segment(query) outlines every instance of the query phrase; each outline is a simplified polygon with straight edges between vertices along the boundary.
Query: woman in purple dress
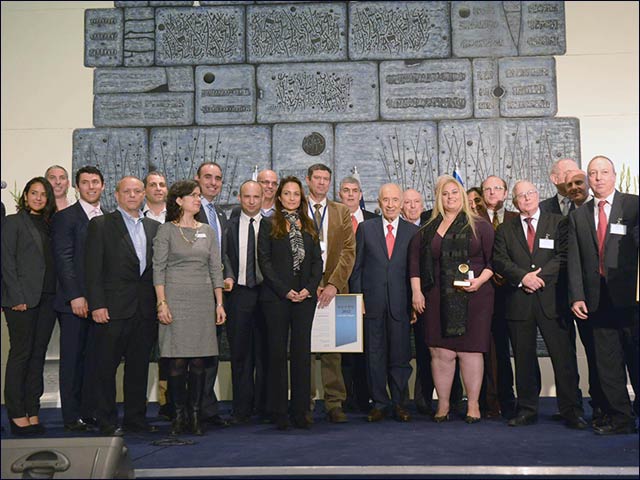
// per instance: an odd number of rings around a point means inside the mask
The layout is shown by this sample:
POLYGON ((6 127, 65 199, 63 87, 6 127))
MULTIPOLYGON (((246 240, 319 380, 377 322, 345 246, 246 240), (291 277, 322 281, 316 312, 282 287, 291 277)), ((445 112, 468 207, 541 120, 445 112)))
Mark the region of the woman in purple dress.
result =
POLYGON ((483 376, 483 353, 488 351, 490 343, 490 331, 494 297, 493 287, 490 281, 493 275, 491 260, 494 237, 493 228, 488 222, 472 212, 463 186, 450 175, 439 177, 436 188, 434 208, 430 219, 413 238, 409 248, 409 273, 412 290, 412 305, 417 314, 424 315, 425 325, 425 340, 431 352, 431 368, 438 399, 438 406, 434 421, 439 422, 448 420, 450 407, 449 400, 457 357, 459 361, 464 384, 468 399, 466 423, 477 423, 480 419, 479 397, 483 376), (466 281, 466 285, 454 286, 462 280, 466 281))

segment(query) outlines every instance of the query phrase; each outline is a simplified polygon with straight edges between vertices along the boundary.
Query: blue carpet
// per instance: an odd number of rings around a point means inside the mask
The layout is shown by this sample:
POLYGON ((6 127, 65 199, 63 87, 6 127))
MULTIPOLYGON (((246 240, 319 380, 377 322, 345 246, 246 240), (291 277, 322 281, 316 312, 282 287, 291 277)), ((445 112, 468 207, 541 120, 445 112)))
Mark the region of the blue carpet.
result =
MULTIPOLYGON (((516 428, 508 427, 505 420, 484 420, 478 424, 468 425, 459 417, 442 424, 435 424, 426 417, 415 414, 411 423, 402 424, 391 420, 369 425, 362 414, 349 414, 350 423, 337 425, 327 423, 320 407, 315 416, 315 423, 310 430, 277 431, 272 425, 256 423, 226 428, 209 427, 203 437, 185 435, 180 438, 194 441, 195 445, 162 447, 150 445, 153 441, 168 437, 169 424, 156 419, 157 404, 149 404, 149 419, 162 429, 158 434, 133 434, 124 436, 136 469, 186 468, 193 467, 309 466, 356 466, 360 465, 449 466, 550 466, 637 467, 639 463, 639 435, 596 436, 591 430, 575 432, 550 418, 556 407, 555 398, 543 398, 540 403, 540 419, 536 425, 516 428)), ((42 409, 41 418, 48 428, 46 438, 79 437, 64 432, 59 409, 42 409)), ((4 407, 2 439, 10 438, 4 407)))

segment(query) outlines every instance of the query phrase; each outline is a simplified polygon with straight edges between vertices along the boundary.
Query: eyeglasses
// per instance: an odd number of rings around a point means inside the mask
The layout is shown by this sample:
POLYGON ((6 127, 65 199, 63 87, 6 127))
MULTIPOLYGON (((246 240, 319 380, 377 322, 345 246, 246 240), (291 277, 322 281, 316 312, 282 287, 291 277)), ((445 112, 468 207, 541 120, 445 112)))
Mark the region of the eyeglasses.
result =
POLYGON ((517 194, 516 197, 516 198, 521 199, 525 198, 527 196, 533 196, 538 194, 538 191, 536 190, 530 190, 525 192, 517 194))
POLYGON ((483 192, 491 192, 492 190, 498 192, 505 190, 506 189, 502 186, 497 186, 493 187, 485 187, 483 188, 483 192))
POLYGON ((259 181, 260 184, 270 186, 277 186, 278 184, 279 183, 274 181, 262 180, 264 181, 259 181))

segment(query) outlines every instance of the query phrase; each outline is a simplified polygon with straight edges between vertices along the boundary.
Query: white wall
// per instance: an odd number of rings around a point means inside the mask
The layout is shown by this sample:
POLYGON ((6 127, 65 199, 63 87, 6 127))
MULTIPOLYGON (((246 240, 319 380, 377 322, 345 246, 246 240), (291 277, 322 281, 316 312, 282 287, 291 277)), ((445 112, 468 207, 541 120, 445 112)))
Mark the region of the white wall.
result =
MULTIPOLYGON (((2 1, 1 8, 1 174, 10 187, 0 194, 9 213, 13 213, 13 202, 9 192, 16 182, 20 190, 31 177, 43 174, 48 165, 59 164, 71 169, 73 128, 92 128, 92 70, 83 66, 84 8, 113 8, 113 2, 42 2, 32 1, 10 2, 2 1)), ((633 175, 638 175, 638 69, 639 13, 638 2, 566 2, 567 55, 556 57, 557 68, 559 116, 579 117, 580 121, 582 158, 584 163, 597 154, 606 154, 620 167, 624 164, 630 165, 633 175)), ((4 321, 2 327, 2 365, 4 373, 8 340, 4 321)), ((587 379, 583 365, 581 379, 587 379)))

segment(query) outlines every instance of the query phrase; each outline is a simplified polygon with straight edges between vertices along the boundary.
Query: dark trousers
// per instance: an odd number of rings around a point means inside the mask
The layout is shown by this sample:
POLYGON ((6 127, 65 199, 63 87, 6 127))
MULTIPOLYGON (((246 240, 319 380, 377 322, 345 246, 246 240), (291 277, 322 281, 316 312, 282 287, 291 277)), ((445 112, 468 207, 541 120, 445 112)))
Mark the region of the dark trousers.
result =
POLYGON ((18 418, 26 416, 37 416, 40 408, 40 398, 44 391, 44 384, 43 375, 46 352, 56 319, 56 315, 53 306, 54 294, 43 293, 38 305, 23 312, 14 311, 9 308, 4 308, 8 329, 10 347, 6 366, 4 396, 9 418, 18 418))
POLYGON ((343 353, 341 366, 347 394, 347 398, 345 404, 351 410, 369 411, 369 391, 367 382, 366 363, 365 353, 343 353))
POLYGON ((585 351, 588 367, 589 395, 591 399, 591 405, 593 409, 600 408, 603 412, 608 410, 606 398, 602 390, 597 369, 595 348, 592 321, 588 320, 575 319, 580 339, 585 351))
POLYGON ((71 313, 58 312, 60 327, 60 351, 59 378, 62 416, 64 424, 76 422, 79 418, 95 417, 95 403, 93 382, 95 363, 94 332, 94 323, 91 318, 81 318, 71 313))
POLYGON ((287 347, 290 331, 290 372, 291 394, 291 411, 294 416, 304 415, 309 409, 310 387, 310 366, 311 328, 316 305, 316 300, 308 299, 300 303, 294 303, 287 300, 276 302, 265 302, 261 304, 266 321, 268 350, 267 397, 267 409, 269 413, 278 416, 285 415, 287 411, 288 380, 287 375, 287 347))
MULTIPOLYGON (((487 374, 495 373, 495 377, 487 381, 487 387, 494 384, 497 391, 493 392, 487 392, 488 397, 492 394, 496 396, 501 410, 503 414, 508 414, 515 410, 515 397, 513 389, 513 385, 514 381, 509 344, 509 330, 507 326, 507 322, 502 313, 494 314, 491 328, 492 336, 495 348, 495 355, 484 356, 490 361, 495 358, 495 368, 485 368, 487 374)), ((496 299, 496 304, 499 300, 500 299, 496 299)))
MULTIPOLYGON (((204 388, 201 404, 202 418, 205 419, 212 417, 219 414, 218 404, 218 400, 214 389, 219 365, 219 356, 214 356, 210 357, 206 357, 205 360, 204 375, 205 373, 204 388)), ((225 329, 221 326, 217 326, 217 334, 218 350, 220 353, 221 337, 225 329)))
POLYGON ((578 395, 578 375, 577 362, 568 323, 557 317, 550 319, 546 317, 538 302, 535 302, 532 309, 528 312, 524 312, 525 317, 515 320, 509 320, 508 325, 515 358, 518 413, 520 415, 537 415, 539 398, 538 361, 536 350, 537 327, 539 328, 548 350, 553 367, 559 411, 564 417, 583 416, 581 399, 578 395))
POLYGON ((370 396, 376 408, 384 410, 397 406, 403 406, 408 388, 408 381, 412 371, 410 363, 411 356, 410 343, 410 324, 408 320, 396 321, 386 311, 378 316, 365 316, 364 321, 365 347, 368 383, 370 391, 370 396), (391 399, 387 391, 388 383, 391 399))
POLYGON ((615 425, 635 422, 634 407, 637 411, 639 369, 638 371, 639 340, 638 335, 639 323, 637 306, 618 308, 612 304, 606 284, 602 279, 600 294, 600 304, 596 312, 589 315, 589 321, 593 321, 593 334, 597 369, 603 393, 607 401, 608 414, 615 425), (627 389, 627 370, 635 393, 635 404, 632 408, 627 389))
POLYGON ((266 331, 264 317, 258 301, 260 287, 250 288, 236 284, 228 297, 226 326, 231 355, 231 366, 233 393, 233 414, 239 416, 251 416, 254 410, 260 414, 264 414, 266 410, 266 366, 267 362, 266 331))
POLYGON ((123 356, 125 361, 124 370, 124 414, 123 423, 133 425, 145 422, 148 373, 151 351, 156 341, 158 329, 157 319, 144 318, 138 311, 135 317, 123 319, 112 319, 106 324, 95 324, 96 374, 95 382, 96 400, 96 416, 99 426, 116 425, 118 420, 116 405, 116 372, 123 356))

